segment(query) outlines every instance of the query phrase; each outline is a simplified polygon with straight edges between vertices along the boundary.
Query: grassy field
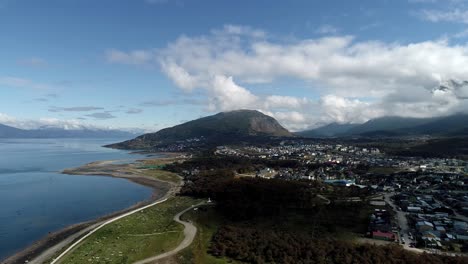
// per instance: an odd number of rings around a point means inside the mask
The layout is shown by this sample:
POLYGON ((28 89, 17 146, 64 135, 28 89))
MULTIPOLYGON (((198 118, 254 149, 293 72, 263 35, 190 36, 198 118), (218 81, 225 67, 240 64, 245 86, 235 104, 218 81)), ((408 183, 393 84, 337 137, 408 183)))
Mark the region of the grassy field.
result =
POLYGON ((62 263, 129 263, 162 253, 176 247, 183 239, 183 226, 173 221, 174 215, 186 208, 201 201, 186 197, 175 197, 165 202, 122 219, 105 227, 93 234, 62 260, 62 263))
POLYGON ((180 253, 175 257, 176 263, 185 264, 215 264, 236 263, 240 263, 229 259, 221 258, 217 258, 209 254, 208 252, 210 244, 211 238, 223 221, 221 217, 214 211, 214 208, 204 207, 206 209, 195 211, 190 211, 182 216, 182 220, 189 220, 197 226, 197 234, 191 246, 180 253))
POLYGON ((181 162, 185 160, 186 159, 175 157, 171 157, 173 158, 161 158, 142 160, 143 167, 144 166, 164 166, 164 165, 176 162, 181 162))
POLYGON ((169 182, 176 183, 176 184, 180 182, 181 181, 181 177, 174 173, 167 171, 166 171, 159 169, 142 169, 141 171, 145 176, 149 176, 159 180, 169 182))

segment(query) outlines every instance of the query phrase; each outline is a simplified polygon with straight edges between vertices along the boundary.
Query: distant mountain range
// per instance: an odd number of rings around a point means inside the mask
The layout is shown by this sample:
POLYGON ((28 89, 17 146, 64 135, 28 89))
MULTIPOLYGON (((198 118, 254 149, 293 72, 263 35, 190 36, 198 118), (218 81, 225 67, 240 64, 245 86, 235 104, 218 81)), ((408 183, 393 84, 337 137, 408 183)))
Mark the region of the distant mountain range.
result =
POLYGON ((52 127, 46 127, 38 129, 29 130, 21 129, 1 124, 0 125, 0 138, 123 138, 125 137, 130 138, 135 136, 136 134, 124 131, 116 130, 94 129, 77 129, 69 130, 60 128, 52 127))
POLYGON ((370 120, 362 124, 340 124, 334 123, 319 128, 295 133, 298 135, 304 137, 336 137, 355 136, 378 137, 418 136, 419 135, 444 136, 463 136, 468 135, 468 114, 457 114, 455 115, 442 117, 426 118, 388 117, 383 117, 370 120))
POLYGON ((293 137, 294 135, 284 128, 273 118, 255 110, 236 110, 238 111, 224 112, 191 121, 172 127, 163 129, 157 132, 143 135, 132 140, 110 145, 108 147, 130 149, 145 149, 183 141, 187 142, 200 140, 204 142, 221 142, 225 143, 232 142, 238 142, 242 140, 264 139, 274 137, 293 137))

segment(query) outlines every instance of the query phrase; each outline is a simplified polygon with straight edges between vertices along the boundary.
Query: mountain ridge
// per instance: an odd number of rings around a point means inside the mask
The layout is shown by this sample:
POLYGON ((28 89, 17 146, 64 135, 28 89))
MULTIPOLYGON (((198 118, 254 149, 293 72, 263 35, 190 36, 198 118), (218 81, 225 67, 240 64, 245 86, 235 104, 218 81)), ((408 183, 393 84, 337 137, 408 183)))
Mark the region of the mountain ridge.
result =
POLYGON ((364 123, 351 126, 348 124, 338 124, 334 123, 321 127, 315 129, 298 132, 297 135, 305 137, 346 137, 353 136, 376 137, 387 137, 410 136, 424 135, 441 136, 453 136, 468 135, 468 114, 462 113, 458 113, 453 115, 428 118, 420 118, 393 116, 388 116, 372 119, 364 123), (322 131, 330 131, 326 129, 333 124, 340 128, 334 128, 335 133, 324 134, 322 131))
POLYGON ((130 149, 145 149, 166 144, 174 143, 179 141, 202 140, 210 142, 229 142, 239 140, 270 137, 291 137, 295 136, 282 126, 273 118, 255 110, 238 110, 226 112, 221 112, 217 114, 200 118, 171 127, 162 129, 156 132, 145 134, 134 139, 127 141, 109 145, 108 147, 130 149))
POLYGON ((2 124, 0 124, 0 138, 101 138, 124 137, 134 137, 136 134, 120 130, 90 129, 66 129, 55 127, 43 127, 45 128, 27 130, 13 127, 2 124))

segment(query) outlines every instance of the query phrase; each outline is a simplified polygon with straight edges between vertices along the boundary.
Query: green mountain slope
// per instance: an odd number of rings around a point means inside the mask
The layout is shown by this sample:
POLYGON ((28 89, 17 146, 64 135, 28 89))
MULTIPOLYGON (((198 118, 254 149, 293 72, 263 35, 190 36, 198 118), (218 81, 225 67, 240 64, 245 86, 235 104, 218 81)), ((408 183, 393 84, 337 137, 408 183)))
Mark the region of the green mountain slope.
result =
POLYGON ((191 121, 172 127, 163 129, 155 133, 146 134, 132 140, 110 145, 108 147, 128 149, 146 149, 167 144, 183 141, 188 141, 199 140, 209 142, 234 142, 238 140, 259 138, 272 137, 292 137, 293 135, 283 127, 273 118, 254 110, 236 110, 238 111, 224 112, 191 121))

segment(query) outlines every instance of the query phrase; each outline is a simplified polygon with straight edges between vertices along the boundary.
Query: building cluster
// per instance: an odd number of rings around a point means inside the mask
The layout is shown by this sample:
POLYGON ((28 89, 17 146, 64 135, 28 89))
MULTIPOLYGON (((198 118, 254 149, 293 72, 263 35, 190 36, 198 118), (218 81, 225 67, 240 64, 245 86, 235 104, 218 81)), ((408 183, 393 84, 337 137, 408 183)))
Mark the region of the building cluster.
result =
POLYGON ((299 161, 300 166, 272 168, 266 167, 257 171, 256 176, 268 178, 274 177, 291 180, 318 180, 328 184, 346 186, 352 185, 372 189, 376 194, 392 195, 397 206, 393 208, 384 201, 370 216, 369 236, 375 239, 404 243, 407 238, 406 246, 425 248, 435 248, 446 250, 464 252, 468 251, 468 181, 467 162, 462 160, 437 158, 396 157, 387 155, 378 149, 357 147, 340 144, 284 144, 272 147, 234 147, 220 146, 215 151, 216 155, 232 156, 256 159, 279 160, 292 160, 299 161), (402 225, 409 229, 402 231, 402 225))
POLYGON ((374 209, 374 211, 370 217, 369 230, 369 234, 372 238, 380 240, 395 242, 398 240, 396 234, 397 230, 395 224, 393 224, 393 220, 392 216, 388 210, 384 209, 374 209))
MULTIPOLYGON (((441 197, 438 192, 433 195, 423 190, 421 191, 416 190, 411 192, 405 191, 395 195, 395 200, 400 210, 405 212, 412 235, 417 242, 418 247, 431 248, 460 251, 463 247, 465 250, 468 246, 468 218, 460 214, 456 207, 454 209, 452 204, 447 204, 437 198, 441 197)), ((468 201, 468 197, 465 196, 466 201, 468 201)))

